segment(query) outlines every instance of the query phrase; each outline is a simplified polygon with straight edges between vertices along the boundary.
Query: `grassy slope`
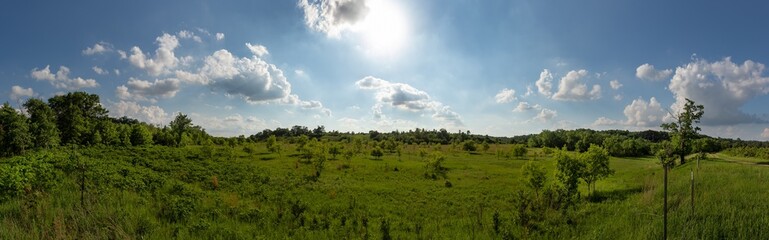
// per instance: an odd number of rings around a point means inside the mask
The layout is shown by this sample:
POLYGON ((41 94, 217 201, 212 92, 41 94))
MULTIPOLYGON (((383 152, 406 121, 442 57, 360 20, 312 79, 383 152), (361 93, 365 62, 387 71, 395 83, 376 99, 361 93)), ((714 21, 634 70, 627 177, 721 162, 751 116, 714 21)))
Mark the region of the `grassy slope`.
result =
MULTIPOLYGON (((513 214, 512 193, 520 187, 520 168, 527 160, 498 159, 492 153, 470 154, 450 150, 446 145, 441 149, 447 157, 448 179, 453 187, 445 188, 445 180, 431 180, 423 178, 424 164, 415 145, 407 147, 402 157, 387 154, 383 160, 373 160, 365 156, 355 156, 348 168, 342 168, 343 160, 328 161, 319 182, 306 182, 303 177, 312 173, 312 165, 297 163, 296 157, 266 153, 264 145, 256 145, 254 154, 248 154, 241 148, 216 147, 213 158, 204 157, 201 147, 173 148, 91 149, 81 151, 84 159, 91 159, 90 185, 84 209, 79 206, 78 173, 61 174, 58 179, 59 185, 41 197, 15 197, 0 203, 0 239, 29 239, 52 238, 76 239, 131 238, 167 239, 176 236, 181 238, 270 239, 294 238, 339 239, 379 238, 382 220, 387 220, 391 235, 397 238, 449 239, 498 238, 492 229, 492 215, 497 210, 508 227, 513 214), (177 222, 164 214, 179 196, 192 196, 194 208, 177 222), (150 179, 162 179, 162 184, 152 191, 150 179), (218 176, 219 190, 212 189, 212 176, 218 176)), ((714 155, 717 159, 702 162, 696 176, 696 216, 690 216, 689 173, 696 164, 681 165, 671 172, 669 227, 670 237, 684 239, 720 238, 739 239, 769 239, 769 192, 760 185, 769 179, 769 168, 756 165, 736 164, 722 155, 714 155)), ((584 201, 572 214, 573 224, 557 224, 531 237, 539 238, 616 239, 659 239, 662 227, 662 170, 653 158, 621 159, 611 158, 611 166, 617 174, 596 183, 602 200, 595 202, 584 201)), ((534 149, 528 158, 537 161, 548 169, 551 182, 555 163, 534 149)), ((54 165, 65 166, 66 154, 56 153, 54 165)))

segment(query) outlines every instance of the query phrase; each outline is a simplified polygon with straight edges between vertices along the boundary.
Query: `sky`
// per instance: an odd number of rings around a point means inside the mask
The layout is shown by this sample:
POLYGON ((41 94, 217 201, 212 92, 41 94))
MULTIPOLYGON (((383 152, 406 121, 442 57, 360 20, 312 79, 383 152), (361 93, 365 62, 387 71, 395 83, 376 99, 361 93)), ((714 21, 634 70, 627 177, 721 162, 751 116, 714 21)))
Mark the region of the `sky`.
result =
POLYGON ((768 1, 618 1, 598 0, 576 1, 471 0, 439 1, 374 0, 224 1, 90 1, 10 1, 0 11, 0 99, 18 107, 28 98, 47 98, 75 90, 96 93, 112 117, 126 116, 157 125, 166 125, 180 111, 215 136, 250 135, 267 128, 323 125, 328 130, 365 132, 439 128, 496 136, 510 136, 537 133, 544 129, 595 129, 660 130, 659 124, 673 120, 670 113, 678 113, 688 98, 706 107, 701 124, 702 132, 715 137, 769 140, 769 75, 764 69, 769 62, 768 1))

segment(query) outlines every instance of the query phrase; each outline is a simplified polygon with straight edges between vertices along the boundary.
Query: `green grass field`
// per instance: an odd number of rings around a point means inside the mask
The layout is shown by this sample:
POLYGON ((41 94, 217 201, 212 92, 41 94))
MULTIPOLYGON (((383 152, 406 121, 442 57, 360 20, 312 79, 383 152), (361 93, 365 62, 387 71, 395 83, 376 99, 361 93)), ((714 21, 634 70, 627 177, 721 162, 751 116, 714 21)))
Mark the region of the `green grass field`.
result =
MULTIPOLYGON (((342 159, 326 161, 321 176, 313 182, 314 166, 299 161, 292 148, 287 146, 281 155, 269 153, 262 143, 246 147, 206 147, 90 148, 77 150, 77 159, 64 149, 50 153, 39 165, 52 167, 51 184, 44 192, 24 191, 4 195, 0 207, 0 239, 382 239, 387 233, 394 239, 497 239, 504 238, 565 239, 659 239, 662 235, 662 168, 654 158, 610 159, 610 165, 616 174, 596 183, 597 197, 588 200, 585 184, 580 185, 582 198, 573 208, 559 212, 548 212, 536 230, 526 231, 516 225, 514 193, 523 187, 520 167, 532 160, 547 169, 548 184, 554 184, 555 163, 539 149, 530 149, 526 158, 500 158, 493 152, 510 146, 494 146, 487 152, 466 153, 443 145, 439 150, 446 156, 447 180, 425 178, 425 161, 418 153, 420 148, 436 149, 425 146, 405 146, 401 157, 389 152, 381 159, 374 159, 365 154, 356 155, 349 162, 342 159)), ((760 159, 731 158, 721 153, 697 165, 694 161, 671 170, 669 192, 669 237, 676 239, 769 239, 769 192, 763 185, 769 181, 769 170, 760 159), (690 171, 695 173, 695 213, 691 212, 690 171)), ((23 172, 29 178, 43 179, 32 171, 14 168, 37 153, 0 161, 4 174, 23 172)))

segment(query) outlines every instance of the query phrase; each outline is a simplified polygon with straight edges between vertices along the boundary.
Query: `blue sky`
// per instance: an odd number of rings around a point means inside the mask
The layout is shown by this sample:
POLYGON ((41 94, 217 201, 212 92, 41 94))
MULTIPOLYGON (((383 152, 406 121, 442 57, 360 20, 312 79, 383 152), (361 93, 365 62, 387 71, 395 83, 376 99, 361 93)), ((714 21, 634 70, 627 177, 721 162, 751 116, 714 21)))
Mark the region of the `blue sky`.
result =
POLYGON ((65 92, 79 90, 99 94, 105 107, 116 117, 125 115, 155 124, 166 125, 178 111, 189 115, 209 132, 218 136, 249 135, 266 128, 325 125, 327 129, 346 131, 429 129, 469 130, 473 133, 506 136, 535 133, 545 129, 658 129, 659 124, 670 119, 668 112, 677 112, 686 97, 705 105, 702 132, 713 136, 769 140, 769 78, 764 64, 769 63, 769 34, 765 31, 768 3, 749 1, 478 1, 321 0, 292 1, 13 1, 0 9, 0 98, 17 106, 29 97, 47 98, 65 92))

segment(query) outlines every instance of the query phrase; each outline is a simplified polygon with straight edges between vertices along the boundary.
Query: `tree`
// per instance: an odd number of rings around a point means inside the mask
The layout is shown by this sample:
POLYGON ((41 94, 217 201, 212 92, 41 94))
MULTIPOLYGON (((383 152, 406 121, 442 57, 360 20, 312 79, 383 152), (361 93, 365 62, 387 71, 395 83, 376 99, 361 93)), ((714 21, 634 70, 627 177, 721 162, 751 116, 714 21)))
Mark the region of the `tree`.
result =
POLYGON ((676 152, 675 148, 671 142, 665 141, 660 144, 660 148, 655 155, 659 160, 664 170, 664 175, 663 206, 663 239, 667 239, 667 209, 668 211, 667 202, 668 176, 669 169, 675 164, 675 156, 676 152))
POLYGON ((32 146, 32 139, 28 130, 27 118, 23 115, 17 112, 11 105, 6 102, 0 109, 0 125, 2 129, 0 137, 2 141, 0 141, 1 148, 6 150, 4 155, 23 154, 26 150, 32 146))
POLYGON ((131 144, 134 146, 140 146, 153 144, 152 138, 152 134, 147 127, 143 124, 135 124, 132 128, 131 135, 130 140, 131 138, 131 144))
POLYGON ((371 156, 372 156, 376 159, 381 159, 382 155, 383 157, 383 152, 381 148, 377 146, 378 147, 374 147, 371 152, 371 156))
POLYGON ((578 188, 579 180, 583 175, 584 169, 585 167, 583 163, 565 153, 565 151, 560 151, 555 155, 556 163, 556 177, 562 185, 566 191, 567 196, 574 196, 578 194, 578 188))
POLYGON ((30 117, 29 126, 29 131, 31 135, 35 148, 50 148, 58 145, 60 141, 59 131, 56 126, 56 116, 52 109, 46 103, 39 99, 32 98, 23 103, 26 110, 30 117))
POLYGON ((613 170, 609 168, 609 156, 607 151, 601 147, 593 144, 591 144, 587 151, 581 155, 581 159, 585 167, 583 174, 583 179, 586 183, 591 194, 595 191, 595 182, 599 180, 607 177, 612 174, 613 174, 613 170))
POLYGON ((490 148, 490 146, 488 142, 486 141, 485 140, 482 144, 482 148, 484 152, 487 152, 490 148))
POLYGON ((691 152, 691 143, 692 139, 702 129, 694 124, 700 123, 700 120, 704 113, 704 109, 703 105, 695 105, 695 102, 687 98, 682 112, 675 116, 677 122, 666 123, 661 125, 662 128, 669 132, 674 136, 678 136, 679 138, 677 144, 677 154, 680 160, 680 164, 685 164, 685 156, 691 152))
POLYGON ((185 115, 180 112, 177 115, 174 120, 169 123, 170 128, 175 138, 177 147, 181 146, 184 144, 182 140, 184 133, 188 132, 191 127, 192 129, 192 120, 185 115))
POLYGON ((48 100, 48 104, 55 113, 57 121, 57 126, 61 134, 61 143, 66 144, 87 144, 91 139, 92 130, 99 120, 106 119, 108 111, 101 106, 98 95, 94 94, 89 94, 85 92, 71 92, 67 94, 53 97, 48 100))
POLYGON ((525 156, 527 152, 527 148, 524 145, 520 144, 514 144, 511 149, 511 153, 514 157, 519 158, 523 157, 525 156))
POLYGON ((274 136, 276 135, 270 135, 267 139, 266 144, 266 148, 267 148, 269 152, 274 153, 276 152, 277 138, 274 136))
POLYGON ((539 165, 538 165, 533 161, 529 161, 523 165, 522 170, 524 181, 526 185, 537 193, 543 188, 546 181, 546 177, 545 170, 539 165))
POLYGON ((467 140, 463 142, 462 145, 463 150, 470 152, 473 152, 477 150, 477 148, 475 142, 472 140, 467 140))
POLYGON ((328 149, 328 153, 332 155, 332 159, 337 159, 337 155, 341 153, 341 146, 337 143, 331 143, 331 144, 328 149))

